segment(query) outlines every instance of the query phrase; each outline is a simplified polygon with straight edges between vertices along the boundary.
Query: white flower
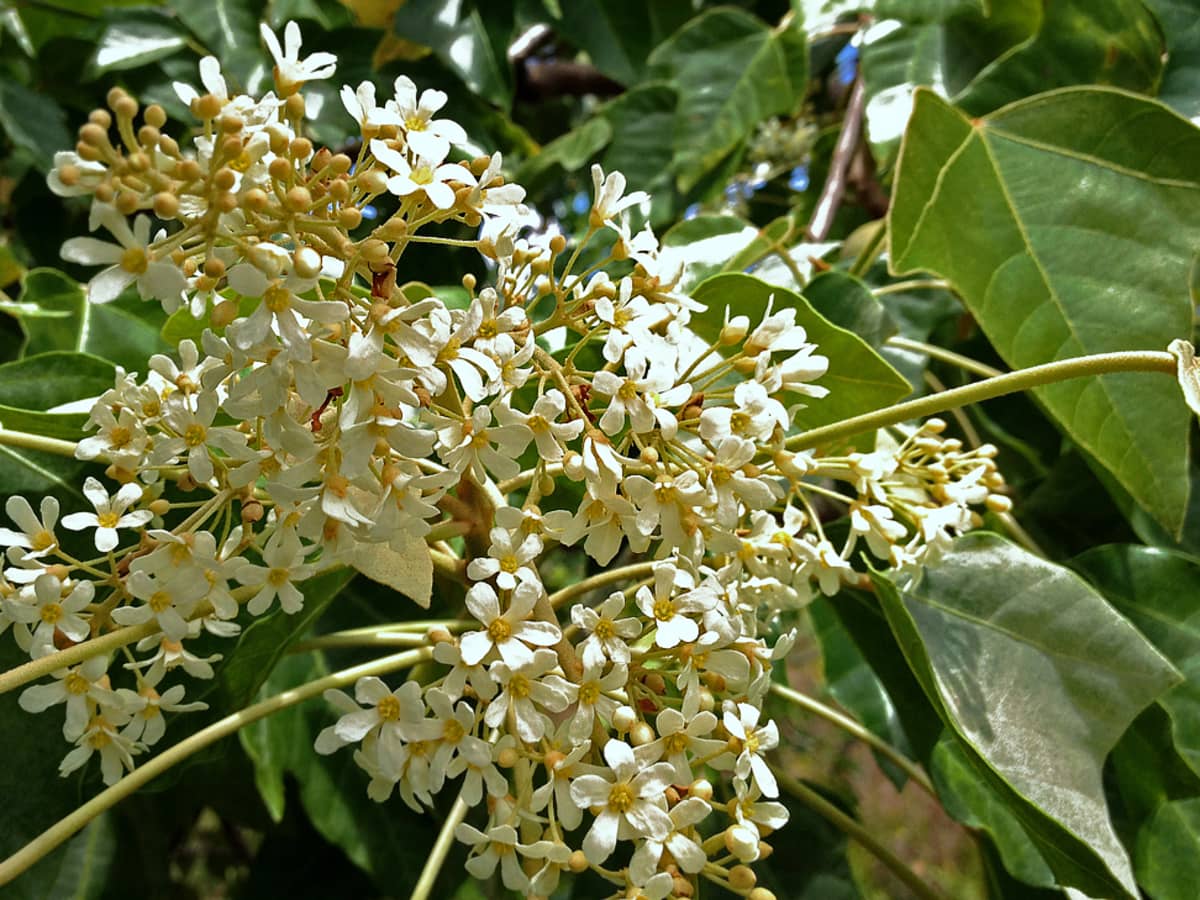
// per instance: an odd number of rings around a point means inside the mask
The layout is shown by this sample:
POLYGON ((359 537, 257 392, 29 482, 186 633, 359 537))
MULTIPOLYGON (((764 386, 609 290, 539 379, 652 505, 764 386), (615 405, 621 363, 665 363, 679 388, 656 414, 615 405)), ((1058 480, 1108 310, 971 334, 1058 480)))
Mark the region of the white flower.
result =
POLYGON ((64 243, 60 254, 66 260, 85 265, 109 265, 88 282, 88 300, 93 303, 108 303, 115 299, 134 281, 143 299, 152 298, 159 300, 169 314, 182 306, 187 285, 182 271, 170 260, 156 258, 150 247, 151 220, 145 215, 136 216, 132 231, 124 217, 111 207, 96 203, 92 214, 117 238, 118 244, 113 244, 89 237, 74 237, 64 243))
POLYGON ((663 802, 663 793, 671 782, 673 770, 667 762, 648 765, 638 760, 630 746, 623 741, 611 739, 604 746, 604 757, 611 770, 611 775, 584 774, 575 779, 571 786, 571 798, 581 808, 599 807, 600 811, 583 841, 582 849, 589 862, 594 865, 602 864, 614 850, 622 824, 636 837, 664 840, 674 827, 670 817, 658 804, 663 802))
POLYGON ((735 775, 744 782, 752 777, 757 786, 765 796, 773 798, 779 795, 777 782, 763 754, 778 745, 779 737, 776 724, 771 720, 763 727, 758 726, 761 710, 749 704, 726 701, 722 722, 729 734, 740 742, 741 748, 735 764, 735 775))
POLYGON ((277 595, 284 613, 294 614, 302 608, 304 595, 292 582, 305 580, 315 572, 317 566, 303 563, 304 549, 297 534, 289 529, 280 529, 270 538, 262 554, 265 567, 247 563, 236 574, 237 580, 244 585, 262 585, 261 589, 249 601, 247 608, 252 615, 260 615, 268 610, 277 595))
POLYGON ((98 551, 106 553, 116 548, 119 541, 117 530, 140 528, 149 522, 154 515, 148 510, 142 509, 125 512, 142 497, 143 489, 135 483, 124 484, 111 498, 98 480, 90 476, 86 479, 83 489, 85 495, 95 508, 95 512, 79 512, 69 514, 62 519, 63 526, 72 531, 79 531, 89 528, 96 528, 94 540, 98 551))
POLYGON ((610 720, 619 702, 607 694, 625 688, 628 677, 627 666, 617 663, 606 675, 600 676, 601 666, 586 666, 579 681, 577 696, 577 707, 569 723, 569 735, 576 740, 584 740, 591 734, 597 715, 603 720, 610 720))
POLYGON ((196 603, 209 591, 209 583, 202 577, 189 577, 186 571, 182 574, 168 574, 166 578, 155 578, 142 571, 131 572, 126 582, 127 589, 135 597, 145 602, 145 606, 123 607, 112 611, 112 619, 123 625, 140 624, 154 619, 167 637, 180 642, 187 636, 189 629, 188 619, 192 616, 196 603))
POLYGON ((562 636, 558 626, 553 623, 528 619, 542 592, 541 583, 519 582, 512 593, 508 609, 501 614, 497 595, 489 584, 481 582, 472 586, 466 597, 467 608, 484 626, 484 630, 466 633, 461 640, 462 661, 469 666, 479 663, 495 648, 506 663, 515 669, 531 662, 534 654, 527 645, 546 647, 557 643, 562 636))
POLYGON ((661 711, 656 720, 656 730, 659 737, 652 745, 662 745, 658 752, 673 766, 675 783, 688 784, 695 778, 688 755, 695 759, 710 760, 726 746, 726 742, 704 737, 712 732, 718 721, 713 713, 706 711, 695 711, 689 719, 685 715, 687 708, 683 713, 668 706, 661 711))
POLYGON ((6 528, 0 528, 0 547, 16 547, 25 549, 23 557, 36 559, 44 556, 59 546, 54 531, 60 508, 57 499, 51 496, 44 496, 40 502, 40 518, 36 515, 28 501, 23 496, 13 495, 6 500, 5 509, 9 517, 22 531, 16 532, 6 528))
POLYGON ((229 326, 227 333, 232 344, 243 351, 262 345, 273 324, 292 358, 306 363, 312 359, 311 338, 305 330, 308 319, 326 323, 342 322, 348 315, 348 308, 343 302, 306 300, 298 296, 312 289, 317 283, 317 278, 303 278, 293 273, 281 278, 270 278, 254 265, 244 263, 229 269, 228 280, 230 287, 246 297, 262 297, 261 302, 248 318, 240 319, 229 326))
MULTIPOLYGON (((229 96, 226 82, 221 72, 219 60, 213 56, 205 56, 200 60, 199 67, 201 82, 207 92, 224 103, 228 102, 229 96)), ((196 89, 190 85, 179 82, 172 82, 175 93, 184 104, 190 106, 192 102, 200 96, 196 89)))
POLYGON ((514 536, 506 528, 494 528, 491 532, 491 543, 487 557, 476 557, 468 566, 467 576, 475 581, 482 581, 495 575, 500 590, 512 590, 521 582, 540 583, 537 573, 531 565, 542 552, 543 546, 541 539, 535 534, 527 535, 519 545, 514 546, 514 536))
POLYGON ((101 769, 104 783, 111 786, 119 781, 125 771, 131 771, 134 767, 133 755, 145 749, 118 729, 128 720, 128 715, 116 716, 111 712, 107 715, 97 715, 88 722, 84 733, 80 736, 78 746, 63 759, 59 768, 60 775, 65 776, 83 766, 95 752, 99 752, 101 759, 101 769))
POLYGON ((120 705, 117 696, 108 686, 107 672, 109 659, 106 655, 100 655, 88 659, 77 666, 52 672, 56 681, 32 686, 23 691, 18 700, 19 706, 27 712, 38 713, 58 703, 66 703, 66 718, 63 730, 64 737, 70 741, 75 741, 85 732, 88 720, 89 701, 103 706, 116 708, 120 705))
POLYGON ((622 429, 628 415, 631 430, 640 434, 652 431, 656 425, 661 428, 666 439, 673 439, 677 425, 675 416, 663 407, 682 404, 690 397, 691 387, 686 384, 673 387, 675 376, 672 365, 652 364, 649 358, 635 347, 626 352, 624 365, 628 374, 625 378, 603 370, 596 373, 593 379, 593 386, 596 391, 610 396, 611 400, 600 419, 600 427, 606 434, 613 435, 622 429))
POLYGON ((420 684, 408 680, 393 692, 380 678, 369 676, 359 679, 355 686, 355 701, 341 691, 331 690, 325 692, 325 699, 345 711, 335 724, 322 730, 316 739, 315 748, 320 754, 328 754, 345 745, 362 741, 372 735, 381 736, 392 743, 408 740, 425 740, 435 736, 437 723, 426 721, 420 684))
POLYGON ((421 157, 440 160, 446 157, 451 144, 464 144, 468 136, 461 126, 449 119, 432 119, 433 115, 445 106, 448 96, 442 91, 427 89, 418 96, 415 84, 406 76, 400 76, 394 81, 395 99, 388 103, 388 108, 396 117, 405 130, 405 139, 408 146, 421 157))
POLYGON ((594 197, 592 210, 589 219, 589 224, 593 227, 600 227, 626 209, 650 200, 649 195, 643 191, 637 191, 622 197, 626 184, 626 178, 621 172, 615 171, 606 176, 599 164, 594 164, 591 169, 594 197))
POLYGON ((574 698, 574 686, 558 675, 548 673, 557 665, 557 655, 551 650, 539 649, 534 652, 530 661, 520 666, 510 666, 500 660, 492 664, 489 671, 502 688, 499 694, 489 702, 485 715, 485 723, 494 728, 499 727, 511 716, 518 736, 523 741, 536 742, 549 730, 549 720, 537 707, 553 713, 562 712, 574 698))
POLYGON ((601 667, 606 660, 627 664, 630 660, 630 651, 626 642, 639 636, 642 629, 641 622, 636 618, 616 618, 624 609, 626 601, 623 591, 615 591, 594 610, 581 604, 571 607, 571 620, 577 627, 590 634, 579 646, 578 652, 585 667, 601 667))
POLYGON ((27 624, 37 623, 33 636, 34 655, 41 655, 52 651, 55 631, 60 631, 71 640, 77 642, 85 640, 89 634, 89 623, 80 614, 94 598, 94 585, 88 581, 76 582, 64 596, 65 586, 60 579, 50 574, 42 574, 37 577, 33 584, 35 603, 14 602, 5 606, 6 611, 13 620, 27 624))
POLYGON ((485 879, 490 877, 500 863, 503 885, 510 890, 524 893, 528 892, 530 885, 528 877, 523 870, 516 851, 524 848, 518 841, 517 831, 509 825, 490 826, 485 833, 465 823, 459 823, 454 834, 462 842, 472 847, 473 854, 466 863, 466 870, 476 878, 485 879))
POLYGON ((299 58, 301 35, 297 22, 289 21, 285 27, 285 48, 281 48, 278 39, 265 22, 260 24, 260 32, 275 62, 275 78, 282 97, 294 92, 306 81, 331 78, 335 71, 337 58, 333 53, 321 52, 312 54, 303 60, 299 58))
POLYGON ((117 690, 123 705, 132 717, 129 723, 122 731, 123 736, 133 740, 139 740, 148 746, 157 743, 165 733, 166 725, 164 712, 187 712, 208 709, 207 703, 201 702, 182 703, 186 688, 182 685, 175 685, 167 689, 161 695, 156 689, 159 680, 152 681, 147 677, 136 692, 126 688, 117 690))
POLYGON ((529 414, 514 409, 508 404, 496 405, 496 416, 503 425, 518 424, 527 428, 532 432, 541 459, 547 462, 558 462, 564 457, 563 447, 566 442, 577 439, 586 424, 578 419, 562 423, 555 421, 566 409, 565 396, 557 389, 551 389, 537 399, 529 414))
POLYGON ((630 876, 636 883, 648 881, 655 873, 664 848, 670 851, 672 857, 682 871, 692 874, 700 872, 708 861, 707 855, 697 842, 682 832, 691 830, 711 812, 711 808, 707 802, 697 797, 688 797, 675 805, 669 812, 672 827, 666 836, 661 838, 649 837, 639 844, 630 861, 630 876))
POLYGON ((639 588, 635 596, 638 608, 649 618, 653 620, 656 628, 656 644, 666 650, 675 647, 682 643, 692 643, 699 635, 699 625, 689 614, 700 613, 712 607, 713 603, 706 594, 693 590, 695 583, 691 575, 666 563, 659 563, 654 568, 655 584, 653 592, 647 585, 639 588))
POLYGON ((349 115, 357 121, 364 133, 377 134, 379 128, 385 125, 402 125, 401 117, 394 111, 385 107, 378 106, 376 100, 376 85, 370 81, 362 81, 355 90, 348 85, 342 87, 340 95, 343 105, 349 115))
POLYGON ((389 148, 385 142, 378 140, 371 140, 371 150, 376 159, 397 173, 387 180, 388 191, 404 198, 415 193, 423 193, 436 208, 446 211, 455 205, 455 189, 451 187, 452 183, 470 186, 476 183, 473 175, 463 165, 442 163, 433 158, 418 155, 414 163, 410 163, 403 154, 389 148))

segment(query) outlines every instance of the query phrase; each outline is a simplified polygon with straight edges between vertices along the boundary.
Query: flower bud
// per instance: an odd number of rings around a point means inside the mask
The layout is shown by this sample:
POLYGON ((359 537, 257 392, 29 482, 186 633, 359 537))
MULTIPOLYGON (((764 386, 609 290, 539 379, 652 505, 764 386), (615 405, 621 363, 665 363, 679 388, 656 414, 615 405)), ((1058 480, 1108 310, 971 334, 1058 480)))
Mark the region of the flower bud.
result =
POLYGON ((311 247, 301 247, 293 254, 293 269, 302 278, 315 278, 320 274, 322 267, 321 255, 311 247))
POLYGON ((635 746, 640 746, 651 743, 655 738, 654 730, 645 722, 639 722, 633 726, 630 735, 630 743, 635 746))
POLYGON ((757 877, 753 870, 744 865, 739 865, 733 867, 729 872, 728 880, 732 888, 739 892, 749 891, 756 885, 757 877))
POLYGON ((623 705, 614 710, 612 718, 612 724, 615 730, 621 733, 628 732, 638 720, 635 711, 627 705, 623 705))
POLYGON ((714 794, 713 785, 707 779, 701 778, 696 780, 689 786, 688 791, 689 796, 696 797, 706 801, 711 801, 714 794))
POLYGON ((588 860, 582 850, 576 850, 571 853, 567 863, 568 868, 574 873, 578 874, 588 870, 589 866, 588 860))

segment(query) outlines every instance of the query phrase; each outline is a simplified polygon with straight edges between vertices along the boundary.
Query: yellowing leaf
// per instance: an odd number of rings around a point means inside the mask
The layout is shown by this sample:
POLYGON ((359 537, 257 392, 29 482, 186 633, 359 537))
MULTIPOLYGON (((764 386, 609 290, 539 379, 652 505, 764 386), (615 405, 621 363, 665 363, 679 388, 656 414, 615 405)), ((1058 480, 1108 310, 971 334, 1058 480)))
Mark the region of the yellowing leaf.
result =
POLYGON ((424 541, 401 533, 393 539, 392 545, 382 544, 361 544, 352 565, 362 574, 373 580, 407 596, 423 608, 428 608, 431 600, 433 567, 428 547, 424 541))

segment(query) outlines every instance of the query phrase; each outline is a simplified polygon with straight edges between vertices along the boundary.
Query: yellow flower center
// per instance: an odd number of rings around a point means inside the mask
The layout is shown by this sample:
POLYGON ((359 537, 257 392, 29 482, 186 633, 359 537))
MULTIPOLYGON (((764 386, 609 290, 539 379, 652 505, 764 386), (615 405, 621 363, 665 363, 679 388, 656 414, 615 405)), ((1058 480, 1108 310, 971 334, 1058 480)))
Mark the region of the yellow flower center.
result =
POLYGON ((512 634, 512 628, 510 624, 507 620, 498 617, 489 624, 487 628, 487 633, 489 637, 495 643, 501 643, 509 639, 512 634))
POLYGON ((405 118, 404 125, 406 131, 426 131, 428 122, 418 115, 414 114, 405 118))
POLYGON ((42 529, 31 537, 32 550, 36 551, 40 551, 48 549, 56 543, 54 536, 50 531, 42 529))
POLYGON ((409 179, 415 184, 420 185, 428 185, 434 182, 434 174, 432 168, 426 165, 422 165, 413 169, 409 179))
POLYGON ((377 705, 377 713, 382 721, 396 721, 400 715, 400 701, 393 695, 389 694, 381 699, 377 705))
POLYGON ((656 619, 660 621, 667 621, 671 619, 675 616, 675 609, 672 601, 668 598, 661 598, 656 600, 653 606, 653 613, 656 619))
POLYGON ((596 624, 593 633, 596 637, 602 641, 610 640, 615 634, 615 628, 614 624, 610 619, 602 618, 596 624))
POLYGON ((160 613, 167 609, 171 604, 171 597, 169 593, 164 590, 158 590, 153 593, 148 600, 148 604, 155 613, 160 613))
POLYGON ((443 733, 443 740, 451 744, 455 744, 461 741, 466 734, 465 728, 456 720, 451 719, 445 722, 443 733))
POLYGON ((274 567, 269 570, 267 577, 268 582, 275 588, 280 588, 289 581, 289 569, 278 567, 274 567))
POLYGON ((43 622, 53 625, 60 620, 63 614, 62 607, 57 603, 47 603, 41 607, 40 613, 40 617, 43 622))
POLYGON ((104 528, 116 528, 120 519, 120 515, 114 511, 106 511, 108 512, 99 513, 97 517, 99 527, 104 528))
POLYGON ((527 677, 519 673, 512 675, 508 688, 510 695, 517 700, 523 700, 528 698, 531 692, 532 685, 527 677))
POLYGON ((549 431, 549 424, 545 418, 539 415, 532 415, 527 421, 527 426, 536 433, 543 433, 549 431))
POLYGON ((613 321, 615 326, 620 329, 624 329, 633 319, 633 315, 631 311, 625 308, 614 310, 613 321))
POLYGON ((756 733, 750 731, 743 742, 744 748, 751 754, 757 753, 759 749, 759 739, 756 733))
POLYGON ((478 336, 487 339, 494 338, 498 333, 498 325, 497 320, 493 318, 489 318, 482 321, 477 332, 478 336))
POLYGON ((140 247, 133 247, 125 250, 120 257, 120 267, 131 274, 138 275, 144 274, 148 270, 149 259, 144 249, 140 247))
POLYGON ((580 703, 587 706, 592 706, 600 699, 601 691, 599 683, 595 681, 590 681, 580 686, 578 695, 580 703))
POLYGON ((207 428, 199 423, 195 423, 187 427, 184 433, 184 440, 188 447, 195 447, 203 445, 206 439, 207 428))
POLYGON ((280 285, 276 284, 267 289, 264 293, 263 297, 263 301, 271 312, 276 313, 281 313, 289 309, 291 304, 291 294, 287 289, 280 285))
POLYGON ((673 733, 664 739, 664 744, 667 754, 673 754, 680 753, 685 751, 689 745, 689 739, 686 733, 681 731, 673 733))
POLYGON ((608 807, 619 814, 623 814, 629 811, 634 804, 636 798, 630 786, 625 783, 616 783, 610 790, 608 801, 608 807))
POLYGON ((520 566, 519 560, 513 555, 504 556, 500 561, 500 567, 502 571, 511 574, 516 573, 520 566))
POLYGON ((128 446, 132 440, 132 430, 126 426, 118 425, 111 430, 109 437, 110 445, 115 449, 120 449, 128 446))
POLYGON ((750 424, 750 416, 742 412, 735 412, 731 415, 730 422, 730 431, 739 432, 745 429, 750 424))
POLYGON ((617 396, 624 401, 629 402, 637 397, 637 386, 630 380, 626 380, 617 391, 617 396))
POLYGON ((77 672, 73 672, 64 678, 64 685, 68 693, 76 696, 86 694, 90 687, 90 683, 87 679, 77 672))

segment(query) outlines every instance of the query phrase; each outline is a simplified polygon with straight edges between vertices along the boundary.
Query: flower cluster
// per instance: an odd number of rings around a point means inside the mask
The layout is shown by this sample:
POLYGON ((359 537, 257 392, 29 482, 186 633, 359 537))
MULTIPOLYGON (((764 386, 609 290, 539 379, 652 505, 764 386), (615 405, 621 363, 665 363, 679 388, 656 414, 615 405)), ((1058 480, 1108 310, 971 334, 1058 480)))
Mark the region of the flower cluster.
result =
POLYGON ((374 676, 328 698, 343 714, 316 739, 323 754, 351 744, 375 800, 398 794, 417 809, 450 783, 483 816, 457 833, 473 850, 469 870, 531 895, 549 895, 563 872, 591 869, 635 896, 690 896, 700 876, 749 894, 769 834, 787 820, 769 758, 779 732, 762 714, 772 666, 792 644, 780 616, 863 580, 862 550, 884 563, 909 567, 979 520, 973 506, 1005 507, 992 452, 941 438, 943 422, 880 435, 873 453, 789 450, 790 403, 820 403, 828 362, 786 305, 750 318, 727 314, 718 342, 704 341, 691 326, 705 307, 679 289, 682 274, 648 228, 634 232, 629 218, 647 198, 596 166, 588 231, 570 251, 564 237, 528 237, 523 189, 504 180, 500 155, 471 157, 463 128, 439 115, 447 97, 400 77, 383 103, 370 82, 341 91, 362 143, 356 158, 316 147, 305 135, 304 82, 332 76, 336 61, 326 53, 300 58, 299 29, 288 24, 283 48, 265 31, 276 64, 274 93, 231 96, 215 58, 200 62, 201 90, 176 86, 199 122, 192 150, 165 133, 165 113, 116 90, 80 131, 76 151, 59 154, 49 184, 60 193, 92 196, 91 224, 113 239, 75 238, 62 248, 68 260, 107 266, 87 286, 91 302, 106 303, 131 286, 169 312, 201 320, 174 358, 154 356, 145 375, 123 372, 95 405, 77 456, 106 464, 112 490, 93 478, 83 488, 95 511, 60 516, 57 502, 9 498, 0 622, 35 659, 118 628, 134 629, 124 668, 135 687, 113 688, 108 656, 94 656, 21 694, 26 710, 66 705, 67 772, 98 751, 109 784, 164 734, 162 713, 194 709, 168 675, 212 678, 214 661, 184 649, 200 635, 236 635, 241 617, 296 613, 306 600, 297 583, 334 567, 359 564, 364 548, 428 546, 444 575, 465 583, 463 618, 429 631, 428 667, 395 690, 374 676), (465 275, 462 303, 395 277, 399 258, 436 242, 477 249, 495 275, 485 287, 465 275), (539 564, 553 546, 578 547, 606 571, 579 585, 548 591, 539 564), (60 544, 64 529, 89 537, 96 554, 83 560, 60 544), (396 211, 372 227, 362 212, 384 196, 396 211), (835 544, 823 524, 848 515, 847 536, 835 544), (452 226, 478 229, 473 241, 445 236, 452 226))

